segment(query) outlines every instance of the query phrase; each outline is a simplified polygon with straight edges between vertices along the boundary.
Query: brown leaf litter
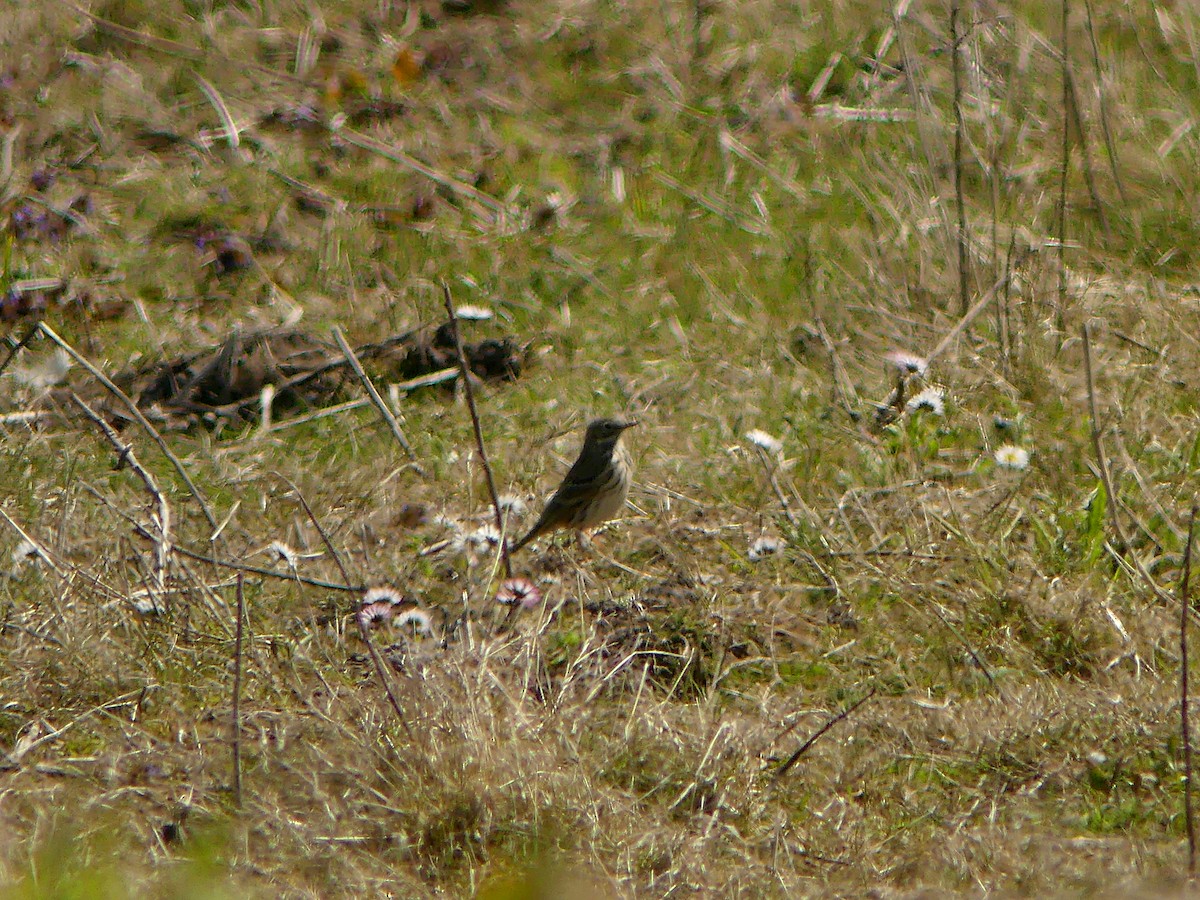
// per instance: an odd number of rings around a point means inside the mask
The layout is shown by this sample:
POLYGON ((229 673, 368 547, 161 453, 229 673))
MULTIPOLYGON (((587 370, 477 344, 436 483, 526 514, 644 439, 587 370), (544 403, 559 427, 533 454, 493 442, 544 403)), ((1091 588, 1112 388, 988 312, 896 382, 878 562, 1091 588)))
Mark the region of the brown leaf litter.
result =
MULTIPOLYGON (((221 344, 120 372, 112 379, 150 417, 173 429, 252 421, 260 418, 263 393, 268 384, 275 388, 272 410, 277 421, 288 413, 303 414, 356 396, 359 382, 337 345, 299 330, 271 329, 249 333, 232 332, 221 344)), ((355 354, 373 380, 403 381, 407 389, 453 381, 457 359, 448 327, 419 328, 355 347, 355 354)), ((471 372, 483 380, 498 382, 515 380, 524 370, 527 347, 511 335, 464 344, 464 350, 471 372)), ((118 403, 108 404, 108 416, 119 422, 128 417, 118 403)))

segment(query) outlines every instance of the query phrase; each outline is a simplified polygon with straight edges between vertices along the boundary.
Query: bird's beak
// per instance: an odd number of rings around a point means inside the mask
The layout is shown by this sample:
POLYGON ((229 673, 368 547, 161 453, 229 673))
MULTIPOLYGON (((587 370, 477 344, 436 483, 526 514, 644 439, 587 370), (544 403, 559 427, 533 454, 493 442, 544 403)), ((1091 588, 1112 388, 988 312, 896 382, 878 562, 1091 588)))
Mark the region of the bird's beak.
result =
POLYGON ((626 420, 623 427, 626 429, 637 426, 640 422, 637 420, 626 420))

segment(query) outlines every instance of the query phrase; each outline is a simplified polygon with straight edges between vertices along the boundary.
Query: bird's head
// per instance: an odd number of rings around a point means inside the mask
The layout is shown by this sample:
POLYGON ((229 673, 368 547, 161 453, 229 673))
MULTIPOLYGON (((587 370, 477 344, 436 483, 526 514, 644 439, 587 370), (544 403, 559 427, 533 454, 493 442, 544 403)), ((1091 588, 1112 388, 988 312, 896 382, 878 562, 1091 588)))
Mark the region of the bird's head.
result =
POLYGON ((636 420, 629 420, 614 418, 597 418, 588 424, 584 443, 614 443, 625 430, 638 424, 636 420))

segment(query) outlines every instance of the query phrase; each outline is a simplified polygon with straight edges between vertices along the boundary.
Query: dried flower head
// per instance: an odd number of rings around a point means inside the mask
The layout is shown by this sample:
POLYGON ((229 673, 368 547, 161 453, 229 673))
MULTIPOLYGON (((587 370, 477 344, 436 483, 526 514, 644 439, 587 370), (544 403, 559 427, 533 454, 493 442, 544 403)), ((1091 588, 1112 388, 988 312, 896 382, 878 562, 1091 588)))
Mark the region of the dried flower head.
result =
POLYGON ((783 448, 783 444, 781 440, 766 432, 758 429, 754 429, 746 433, 745 438, 755 446, 771 454, 777 454, 781 452, 783 448))
POLYGON ((483 525, 464 536, 465 548, 471 552, 484 553, 499 546, 501 537, 500 532, 492 525, 483 525))
POLYGON ((426 611, 415 607, 396 614, 392 620, 393 627, 398 628, 411 624, 417 632, 430 637, 433 633, 432 619, 426 611))
POLYGON ((484 307, 472 305, 464 305, 457 307, 456 312, 457 318, 473 321, 485 321, 493 318, 494 314, 491 310, 484 307))
POLYGON ((901 372, 905 374, 923 376, 927 373, 929 364, 928 360, 922 357, 902 351, 894 351, 887 354, 885 358, 901 372))
POLYGON ((161 615, 163 610, 152 597, 142 597, 131 600, 131 604, 136 612, 142 615, 161 615))
POLYGON ((432 519, 433 523, 449 531, 456 532, 461 531, 462 526, 457 520, 443 513, 435 515, 432 519))
POLYGON ((363 607, 373 603, 382 602, 388 603, 394 605, 402 604, 405 600, 404 596, 399 592, 392 588, 385 586, 376 586, 368 589, 364 592, 360 602, 363 607))
POLYGON ((757 539, 751 543, 748 554, 748 558, 752 561, 757 561, 765 557, 779 552, 783 546, 783 541, 777 538, 764 536, 757 539))
POLYGON ((11 557, 11 565, 14 572, 27 563, 40 561, 40 556, 37 547, 31 542, 27 540, 21 540, 16 546, 12 552, 11 557))
POLYGON ((1030 456, 1028 451, 1018 446, 1010 444, 1006 444, 997 448, 994 454, 994 458, 997 464, 1002 467, 1017 470, 1024 470, 1029 466, 1030 456))
POLYGON ((38 360, 27 365, 14 367, 12 374, 17 382, 39 392, 45 391, 66 379, 72 364, 71 357, 60 347, 38 360))
POLYGON ((266 549, 265 552, 284 562, 290 567, 295 567, 298 559, 299 554, 295 550, 285 543, 281 541, 275 540, 270 543, 266 549))
POLYGON ((389 601, 377 601, 361 605, 358 611, 359 623, 366 628, 370 628, 387 623, 392 620, 395 612, 395 606, 389 601))
POLYGON ((508 579, 502 583, 495 597, 496 602, 505 605, 519 604, 524 608, 533 608, 542 602, 542 594, 536 584, 527 578, 517 577, 508 579))
POLYGON ((499 494, 497 498, 501 511, 516 516, 523 515, 527 509, 527 505, 522 498, 514 494, 504 493, 506 494, 499 494))
POLYGON ((938 416, 944 415, 945 409, 945 392, 942 388, 930 386, 922 390, 910 398, 906 405, 909 412, 915 412, 921 410, 927 410, 938 416))

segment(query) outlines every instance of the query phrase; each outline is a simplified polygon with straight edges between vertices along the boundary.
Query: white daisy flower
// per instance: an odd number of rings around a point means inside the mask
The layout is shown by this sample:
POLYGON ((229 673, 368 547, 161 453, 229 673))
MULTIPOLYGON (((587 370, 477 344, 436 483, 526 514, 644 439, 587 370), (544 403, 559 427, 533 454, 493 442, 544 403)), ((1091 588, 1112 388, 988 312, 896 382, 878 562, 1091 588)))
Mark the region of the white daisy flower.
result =
POLYGON ((39 392, 45 391, 65 380, 72 365, 72 360, 65 350, 59 348, 43 358, 26 366, 14 367, 13 376, 19 383, 39 392))
POLYGON ((275 556, 281 561, 285 562, 288 566, 294 568, 297 562, 298 554, 295 550, 282 541, 275 540, 270 543, 264 552, 275 556))
POLYGON ((906 404, 907 410, 911 413, 922 409, 927 410, 938 416, 944 415, 945 409, 945 391, 941 388, 931 386, 924 389, 911 397, 906 404))
POLYGON ((783 546, 783 541, 777 538, 763 536, 751 543, 748 554, 748 558, 752 561, 757 561, 765 557, 779 552, 783 546))
POLYGON ((11 553, 11 564, 14 571, 18 569, 27 562, 40 560, 40 556, 36 547, 33 543, 27 540, 21 540, 11 553))
POLYGON ((997 464, 1002 467, 1017 470, 1024 470, 1029 466, 1030 453, 1023 448, 1010 444, 1005 444, 995 450, 994 457, 997 464))
POLYGON ((474 552, 483 553, 499 546, 501 538, 500 532, 492 525, 483 525, 464 536, 466 547, 474 552))
POLYGON ((404 599, 402 594, 391 587, 383 586, 376 586, 368 589, 364 592, 360 602, 363 607, 371 604, 381 602, 388 603, 395 605, 402 603, 404 599))
POLYGON ((432 619, 426 611, 418 608, 411 608, 395 615, 390 622, 394 628, 399 628, 405 625, 413 625, 416 631, 424 635, 429 636, 433 634, 432 619))
POLYGON ((154 599, 149 597, 132 599, 131 603, 136 612, 142 615, 161 615, 163 610, 159 607, 154 599))
POLYGON ((480 306, 466 304, 458 307, 456 311, 457 318, 473 321, 485 321, 493 318, 494 314, 491 310, 480 306))
POLYGON ((781 440, 764 431, 758 429, 754 429, 745 434, 746 439, 756 446, 771 454, 777 454, 781 452, 783 448, 783 444, 781 440))
POLYGON ((903 373, 923 376, 927 373, 929 364, 928 360, 922 357, 902 351, 893 351, 884 357, 903 373))
POLYGON ((499 494, 497 498, 501 511, 516 516, 521 516, 527 511, 527 505, 522 498, 514 494, 499 494))

